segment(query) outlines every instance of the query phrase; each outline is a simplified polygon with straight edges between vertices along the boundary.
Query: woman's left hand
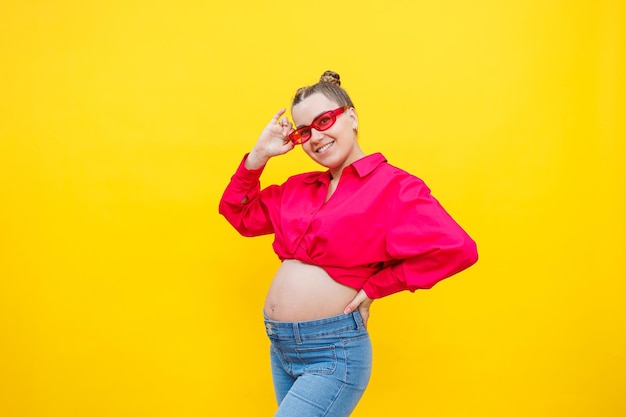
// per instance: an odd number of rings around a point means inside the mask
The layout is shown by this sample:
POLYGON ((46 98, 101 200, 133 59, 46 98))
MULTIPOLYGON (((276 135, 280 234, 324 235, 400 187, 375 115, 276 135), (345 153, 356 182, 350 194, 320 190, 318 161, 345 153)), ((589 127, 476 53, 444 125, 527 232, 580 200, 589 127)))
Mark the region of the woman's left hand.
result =
POLYGON ((361 315, 363 320, 364 326, 366 329, 370 313, 370 307, 374 300, 368 297, 364 290, 361 289, 350 303, 346 307, 344 311, 345 314, 349 314, 357 309, 361 315))

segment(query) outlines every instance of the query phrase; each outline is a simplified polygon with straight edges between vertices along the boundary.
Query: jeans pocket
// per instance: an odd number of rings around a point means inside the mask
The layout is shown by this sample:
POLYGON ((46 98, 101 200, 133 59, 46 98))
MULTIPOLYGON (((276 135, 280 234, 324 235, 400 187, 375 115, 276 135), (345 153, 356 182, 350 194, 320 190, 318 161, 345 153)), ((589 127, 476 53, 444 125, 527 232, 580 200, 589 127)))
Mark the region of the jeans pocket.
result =
POLYGON ((332 374, 335 370, 337 366, 337 357, 334 344, 327 346, 322 346, 310 348, 296 348, 295 350, 299 358, 303 365, 303 372, 309 374, 332 374))

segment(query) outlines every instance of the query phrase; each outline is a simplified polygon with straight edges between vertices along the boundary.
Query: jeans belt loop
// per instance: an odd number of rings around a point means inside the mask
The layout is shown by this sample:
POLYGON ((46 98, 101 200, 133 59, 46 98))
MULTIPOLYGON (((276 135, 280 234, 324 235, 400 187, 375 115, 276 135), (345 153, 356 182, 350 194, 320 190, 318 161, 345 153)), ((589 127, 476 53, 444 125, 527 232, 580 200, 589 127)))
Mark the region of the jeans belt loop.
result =
POLYGON ((294 322, 293 325, 294 336, 295 338, 296 344, 302 344, 302 341, 300 337, 299 328, 299 324, 296 322, 294 322))

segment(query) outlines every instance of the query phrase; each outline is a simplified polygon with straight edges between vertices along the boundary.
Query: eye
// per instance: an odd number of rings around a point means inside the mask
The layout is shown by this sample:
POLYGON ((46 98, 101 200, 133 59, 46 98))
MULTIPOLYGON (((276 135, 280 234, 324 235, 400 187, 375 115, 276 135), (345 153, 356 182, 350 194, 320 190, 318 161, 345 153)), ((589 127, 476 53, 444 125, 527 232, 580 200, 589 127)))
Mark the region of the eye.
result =
POLYGON ((316 125, 323 129, 326 128, 330 127, 332 124, 332 117, 328 115, 323 115, 316 121, 316 125))

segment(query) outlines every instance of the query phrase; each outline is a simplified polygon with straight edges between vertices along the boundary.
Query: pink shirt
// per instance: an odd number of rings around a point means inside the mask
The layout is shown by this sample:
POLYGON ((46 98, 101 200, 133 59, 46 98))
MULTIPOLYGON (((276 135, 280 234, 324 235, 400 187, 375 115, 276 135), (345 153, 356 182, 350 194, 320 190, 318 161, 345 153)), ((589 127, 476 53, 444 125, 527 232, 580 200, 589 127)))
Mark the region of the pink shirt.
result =
POLYGON ((382 154, 377 153, 362 158, 344 169, 337 187, 329 200, 325 202, 330 179, 330 172, 310 172, 292 176, 283 185, 271 185, 261 191, 260 178, 263 168, 249 171, 244 165, 246 154, 220 200, 219 210, 240 234, 248 237, 274 233, 273 248, 280 260, 293 259, 322 267, 335 281, 356 289, 363 289, 370 298, 380 298, 399 291, 430 288, 438 282, 469 267, 477 261, 476 244, 431 195, 430 190, 422 180, 388 163, 382 154))

